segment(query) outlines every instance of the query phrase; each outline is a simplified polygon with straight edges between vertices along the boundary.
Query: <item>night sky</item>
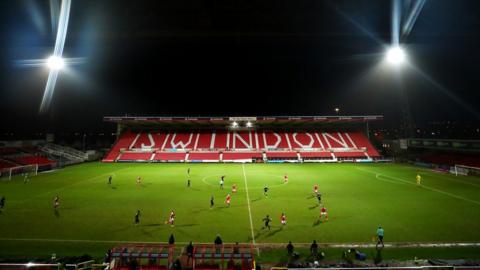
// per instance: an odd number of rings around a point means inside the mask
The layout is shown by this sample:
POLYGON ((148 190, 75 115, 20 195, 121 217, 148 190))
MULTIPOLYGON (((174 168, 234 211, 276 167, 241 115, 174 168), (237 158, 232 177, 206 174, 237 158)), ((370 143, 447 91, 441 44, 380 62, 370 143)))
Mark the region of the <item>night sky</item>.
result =
POLYGON ((384 52, 391 39, 391 2, 387 0, 370 1, 356 0, 301 0, 289 1, 273 0, 185 1, 181 0, 127 1, 73 0, 64 56, 83 58, 83 63, 69 68, 60 74, 51 107, 47 113, 40 114, 39 109, 48 73, 45 67, 23 67, 17 60, 46 58, 53 50, 55 36, 52 32, 49 0, 5 0, 0 2, 0 96, 1 131, 47 131, 53 129, 97 131, 109 125, 102 122, 102 116, 133 115, 180 116, 331 115, 338 106, 343 114, 381 114, 385 116, 385 125, 398 126, 404 93, 414 121, 419 126, 429 121, 462 120, 478 123, 480 118, 479 94, 480 0, 443 0, 427 1, 411 33, 400 41, 407 51, 411 66, 396 71, 381 64, 384 52))

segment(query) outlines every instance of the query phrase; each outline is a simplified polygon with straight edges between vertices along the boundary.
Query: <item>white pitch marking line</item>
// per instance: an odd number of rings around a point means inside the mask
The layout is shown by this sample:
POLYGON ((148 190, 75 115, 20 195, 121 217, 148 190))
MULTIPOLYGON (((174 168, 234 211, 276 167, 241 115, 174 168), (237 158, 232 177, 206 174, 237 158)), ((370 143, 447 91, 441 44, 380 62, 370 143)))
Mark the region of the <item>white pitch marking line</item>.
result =
POLYGON ((126 167, 128 168, 123 168, 115 170, 111 172, 96 176, 86 179, 70 184, 63 186, 59 188, 41 193, 35 195, 25 199, 12 201, 12 203, 24 203, 43 196, 53 193, 57 193, 62 190, 81 184, 83 184, 90 181, 95 180, 98 178, 102 178, 112 174, 116 175, 115 172, 117 172, 129 169, 132 167, 126 167))
MULTIPOLYGON (((37 242, 62 242, 95 243, 125 243, 138 244, 136 243, 153 244, 163 243, 165 242, 151 241, 139 241, 117 240, 98 240, 76 239, 60 239, 38 238, 0 238, 3 241, 14 241, 37 242)), ((480 242, 452 242, 448 243, 442 242, 392 242, 390 243, 385 243, 385 247, 400 248, 411 248, 418 247, 416 248, 437 247, 480 247, 480 242)), ((318 243, 320 247, 341 248, 357 247, 372 248, 377 245, 373 243, 369 243, 355 242, 353 243, 318 243)), ((272 246, 279 247, 283 247, 288 243, 258 243, 257 246, 263 246, 268 247, 272 246)), ((295 243, 295 245, 300 246, 309 247, 312 243, 295 243)), ((175 242, 178 244, 185 245, 190 242, 175 242)))
MULTIPOLYGON (((244 177, 245 187, 246 196, 247 200, 247 204, 248 208, 249 216, 251 231, 252 242, 255 247, 256 245, 255 238, 254 234, 252 217, 251 210, 249 194, 247 180, 246 176, 245 167, 243 163, 242 165, 242 169, 244 177)), ((259 253, 259 251, 257 248, 257 252, 259 253)))
MULTIPOLYGON (((422 184, 422 185, 419 186, 428 190, 436 192, 455 198, 469 202, 479 205, 480 205, 480 202, 457 195, 434 188, 426 186, 422 184)), ((376 175, 376 178, 380 180, 377 176, 381 176, 395 180, 400 181, 400 182, 416 186, 416 183, 411 182, 397 177, 390 176, 372 171, 359 168, 357 168, 358 170, 370 173, 376 175)))

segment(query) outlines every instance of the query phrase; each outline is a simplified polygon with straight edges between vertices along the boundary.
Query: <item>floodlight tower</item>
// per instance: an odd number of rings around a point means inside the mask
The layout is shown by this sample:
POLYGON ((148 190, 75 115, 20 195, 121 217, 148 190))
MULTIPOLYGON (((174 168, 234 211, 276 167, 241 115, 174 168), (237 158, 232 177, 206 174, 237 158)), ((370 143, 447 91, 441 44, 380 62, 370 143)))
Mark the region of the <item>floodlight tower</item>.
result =
POLYGON ((407 64, 408 60, 407 54, 405 50, 398 44, 394 44, 386 50, 384 60, 390 68, 392 68, 395 74, 397 80, 395 83, 397 90, 400 91, 401 123, 401 135, 407 137, 411 137, 413 134, 413 119, 410 112, 410 108, 407 97, 406 91, 403 86, 403 81, 401 78, 402 74, 401 71, 403 67, 407 64))

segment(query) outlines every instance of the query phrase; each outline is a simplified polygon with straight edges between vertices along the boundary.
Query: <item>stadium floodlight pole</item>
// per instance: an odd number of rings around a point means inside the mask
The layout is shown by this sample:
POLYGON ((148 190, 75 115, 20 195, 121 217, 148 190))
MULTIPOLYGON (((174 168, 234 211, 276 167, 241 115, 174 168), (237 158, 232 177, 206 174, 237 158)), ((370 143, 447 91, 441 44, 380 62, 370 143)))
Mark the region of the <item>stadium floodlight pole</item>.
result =
POLYGON ((50 69, 49 74, 45 88, 40 108, 40 112, 45 112, 48 108, 51 102, 59 72, 64 65, 64 62, 62 58, 67 31, 70 12, 71 0, 62 0, 59 19, 58 23, 56 39, 55 43, 54 52, 52 56, 47 60, 47 65, 50 69))

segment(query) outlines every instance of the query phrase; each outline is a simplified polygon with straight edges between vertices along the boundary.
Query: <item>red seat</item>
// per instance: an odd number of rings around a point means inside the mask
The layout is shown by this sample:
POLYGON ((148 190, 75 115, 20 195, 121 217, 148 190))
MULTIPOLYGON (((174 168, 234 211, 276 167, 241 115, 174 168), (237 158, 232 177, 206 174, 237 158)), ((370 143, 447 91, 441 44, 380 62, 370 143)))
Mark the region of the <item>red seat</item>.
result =
POLYGON ((261 159, 262 157, 262 153, 260 152, 224 152, 223 155, 222 160, 238 160, 255 159, 253 158, 261 159))
POLYGON ((295 152, 267 152, 266 154, 267 158, 298 158, 297 153, 295 152))
POLYGON ((158 161, 181 161, 185 160, 186 156, 186 153, 172 152, 159 152, 154 154, 153 160, 158 161))
POLYGON ((126 153, 122 153, 118 158, 118 160, 127 161, 147 161, 151 159, 152 155, 152 153, 145 153, 139 152, 141 153, 129 152, 124 152, 126 153))
POLYGON ((55 161, 49 159, 41 156, 20 156, 22 157, 17 157, 9 158, 12 160, 16 162, 17 163, 25 165, 30 165, 37 164, 41 166, 46 165, 51 165, 55 163, 55 161))
POLYGON ((217 152, 190 152, 189 155, 189 160, 217 160, 217 162, 220 158, 220 154, 217 152))
POLYGON ((293 160, 298 158, 297 150, 302 158, 321 159, 330 159, 332 151, 338 158, 373 158, 381 156, 362 132, 325 132, 319 131, 297 132, 293 131, 285 132, 239 131, 224 131, 198 132, 180 131, 135 133, 128 131, 122 134, 111 150, 102 161, 111 162, 118 160, 127 161, 182 161, 186 159, 185 152, 190 152, 188 159, 192 161, 199 160, 209 160, 216 161, 220 159, 219 151, 223 151, 222 160, 229 161, 255 159, 262 159, 262 151, 267 151, 266 156, 272 159, 288 159, 293 160), (156 153, 152 156, 145 153, 139 153, 142 149, 156 153))

